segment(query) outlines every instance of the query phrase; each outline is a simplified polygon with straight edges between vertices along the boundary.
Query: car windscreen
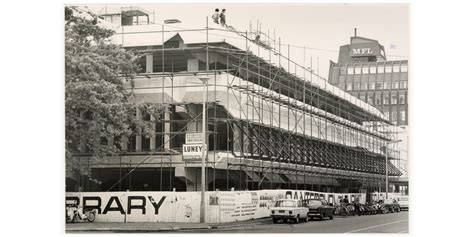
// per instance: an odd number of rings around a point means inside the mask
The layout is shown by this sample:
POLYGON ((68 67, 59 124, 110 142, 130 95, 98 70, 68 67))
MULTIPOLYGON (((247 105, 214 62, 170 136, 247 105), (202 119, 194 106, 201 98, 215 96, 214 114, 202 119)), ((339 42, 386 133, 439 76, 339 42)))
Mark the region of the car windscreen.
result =
POLYGON ((278 201, 275 203, 275 207, 296 207, 296 202, 294 201, 284 200, 280 200, 282 201, 278 201))
POLYGON ((322 202, 319 200, 309 200, 308 203, 308 205, 313 206, 318 206, 322 205, 322 202))

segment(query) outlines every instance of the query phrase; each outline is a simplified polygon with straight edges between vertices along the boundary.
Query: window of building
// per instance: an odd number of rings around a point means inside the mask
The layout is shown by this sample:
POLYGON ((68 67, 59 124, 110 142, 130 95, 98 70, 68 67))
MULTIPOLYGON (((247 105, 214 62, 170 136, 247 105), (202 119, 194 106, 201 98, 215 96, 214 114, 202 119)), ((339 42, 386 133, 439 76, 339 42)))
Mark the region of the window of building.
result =
POLYGON ((141 143, 141 149, 144 150, 150 150, 150 137, 148 136, 142 136, 141 143))
POLYGON ((385 68, 385 72, 387 73, 391 73, 392 71, 392 66, 391 65, 387 65, 385 68))
POLYGON ((366 101, 366 98, 365 93, 361 93, 359 96, 359 99, 363 101, 366 101))
POLYGON ((390 89, 390 82, 384 82, 383 85, 383 89, 387 89, 386 90, 390 89))
POLYGON ((364 74, 368 74, 369 72, 369 67, 368 66, 364 66, 363 68, 362 66, 362 73, 364 74))
POLYGON ((355 69, 355 74, 361 74, 361 67, 360 66, 356 66, 355 69))
POLYGON ((376 82, 375 89, 382 89, 383 85, 383 83, 381 82, 376 82))
POLYGON ((369 71, 371 74, 375 74, 376 72, 376 66, 371 66, 369 67, 369 71))
POLYGON ((394 93, 391 97, 391 103, 392 105, 396 105, 397 103, 397 95, 395 94, 394 93))
POLYGON ((408 72, 408 65, 401 65, 401 72, 408 72))
POLYGON ((392 111, 392 114, 391 121, 396 122, 398 118, 397 115, 397 111, 392 111))
POLYGON ((385 71, 384 70, 384 66, 383 65, 379 65, 378 67, 377 65, 377 72, 380 73, 384 73, 385 71))
POLYGON ((360 89, 363 90, 367 90, 368 84, 366 83, 361 83, 360 89))
POLYGON ((347 74, 351 75, 354 74, 354 68, 352 67, 348 67, 347 70, 347 74))
POLYGON ((404 121, 402 122, 406 121, 406 115, 405 111, 400 111, 400 121, 404 121))
POLYGON ((399 104, 405 104, 405 94, 401 93, 399 95, 399 102, 398 100, 399 104))
POLYGON ((347 70, 345 67, 341 67, 340 69, 339 67, 340 75, 345 75, 347 70))
POLYGON ((379 93, 377 93, 375 99, 375 104, 377 105, 381 105, 381 94, 379 93))
POLYGON ((400 89, 406 89, 407 87, 407 81, 401 81, 400 84, 400 89))
POLYGON ((388 94, 384 94, 383 99, 383 103, 384 105, 388 105, 389 103, 389 95, 388 94))
POLYGON ((393 68, 393 72, 396 73, 400 72, 400 66, 398 65, 394 65, 393 68))
POLYGON ((373 101, 374 103, 373 99, 373 95, 370 95, 370 93, 367 97, 367 102, 372 105, 374 104, 373 101))
POLYGON ((398 89, 399 83, 397 82, 392 82, 392 89, 398 89))
POLYGON ((375 90, 375 82, 371 82, 369 85, 370 90, 375 90))
POLYGON ((352 83, 347 83, 346 86, 346 90, 348 91, 352 91, 352 83))
POLYGON ((353 89, 356 91, 358 91, 360 87, 360 83, 354 83, 353 85, 353 89))

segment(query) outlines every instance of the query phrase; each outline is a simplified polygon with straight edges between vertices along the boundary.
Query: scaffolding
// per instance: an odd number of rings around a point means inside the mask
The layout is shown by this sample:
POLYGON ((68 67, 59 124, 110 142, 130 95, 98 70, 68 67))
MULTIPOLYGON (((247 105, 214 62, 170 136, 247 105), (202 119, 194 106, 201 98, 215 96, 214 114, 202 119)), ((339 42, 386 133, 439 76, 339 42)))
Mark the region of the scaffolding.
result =
MULTIPOLYGON (((154 169, 160 176, 156 190, 173 190, 178 186, 172 182, 183 182, 188 186, 190 170, 198 168, 181 157, 180 150, 186 133, 203 131, 200 123, 202 104, 199 100, 202 88, 197 79, 200 75, 210 76, 208 95, 208 135, 207 180, 214 181, 208 184, 208 190, 251 190, 269 188, 286 188, 325 191, 352 191, 362 189, 374 191, 383 189, 386 169, 392 178, 401 175, 400 171, 391 163, 386 167, 383 147, 396 138, 394 127, 380 111, 331 85, 313 69, 313 58, 307 66, 306 55, 302 66, 291 59, 290 45, 281 45, 281 38, 270 37, 270 31, 261 32, 261 23, 257 23, 257 29, 241 32, 231 27, 225 28, 218 26, 201 29, 191 29, 162 25, 160 30, 144 32, 119 32, 117 36, 123 47, 144 55, 140 63, 144 69, 129 86, 139 100, 162 104, 165 108, 160 116, 147 118, 155 129, 155 135, 148 138, 139 131, 122 141, 122 153, 119 157, 119 178, 100 188, 106 191, 132 189, 132 175, 136 170, 145 167, 154 169), (133 34, 160 34, 161 42, 157 44, 127 46, 123 37, 133 34), (184 178, 176 180, 178 167, 184 167, 184 178), (205 34, 205 40, 196 43, 195 35, 205 34), (224 41, 209 38, 209 36, 225 37, 224 41), (190 66, 190 60, 197 60, 195 67, 190 66), (122 157, 129 157, 128 163, 122 157)), ((85 164, 89 167, 117 167, 116 158, 90 165, 89 156, 83 155, 85 164)), ((137 111, 137 118, 144 118, 143 114, 137 111)), ((396 155, 390 154, 392 159, 397 159, 396 155)))

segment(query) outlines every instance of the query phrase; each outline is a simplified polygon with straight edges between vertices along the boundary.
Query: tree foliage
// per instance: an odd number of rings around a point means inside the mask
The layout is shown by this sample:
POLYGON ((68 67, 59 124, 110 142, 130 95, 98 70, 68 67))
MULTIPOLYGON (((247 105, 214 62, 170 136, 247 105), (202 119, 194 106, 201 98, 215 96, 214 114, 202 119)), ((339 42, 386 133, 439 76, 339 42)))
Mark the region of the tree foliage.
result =
POLYGON ((96 159, 100 159, 110 155, 118 154, 122 137, 127 137, 134 133, 141 133, 151 135, 152 131, 150 123, 137 118, 136 111, 145 112, 157 117, 161 110, 160 106, 142 103, 135 100, 133 94, 125 88, 124 81, 132 81, 139 68, 136 60, 142 55, 136 55, 132 52, 124 50, 120 45, 114 45, 109 39, 115 32, 101 26, 98 19, 94 14, 76 7, 65 7, 65 103, 66 153, 66 176, 71 178, 76 171, 87 175, 89 171, 80 167, 78 154, 89 154, 96 159))

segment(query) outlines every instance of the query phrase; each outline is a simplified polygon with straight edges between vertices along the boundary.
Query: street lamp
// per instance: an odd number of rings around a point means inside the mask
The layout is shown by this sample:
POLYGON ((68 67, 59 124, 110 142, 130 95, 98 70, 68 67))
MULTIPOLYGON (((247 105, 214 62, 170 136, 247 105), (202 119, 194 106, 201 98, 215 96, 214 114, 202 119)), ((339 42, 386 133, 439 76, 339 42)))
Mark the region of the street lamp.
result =
POLYGON ((207 83, 210 78, 206 76, 204 76, 199 78, 203 84, 203 102, 202 123, 202 145, 203 143, 202 149, 201 170, 201 197, 200 218, 200 223, 205 223, 205 198, 206 184, 205 173, 206 175, 205 169, 206 171, 205 161, 207 149, 206 140, 206 111, 207 89, 207 83))
POLYGON ((403 141, 401 140, 395 140, 397 141, 393 141, 387 142, 387 143, 385 147, 385 183, 386 189, 385 191, 386 195, 386 199, 388 199, 388 145, 391 144, 397 143, 403 141))

